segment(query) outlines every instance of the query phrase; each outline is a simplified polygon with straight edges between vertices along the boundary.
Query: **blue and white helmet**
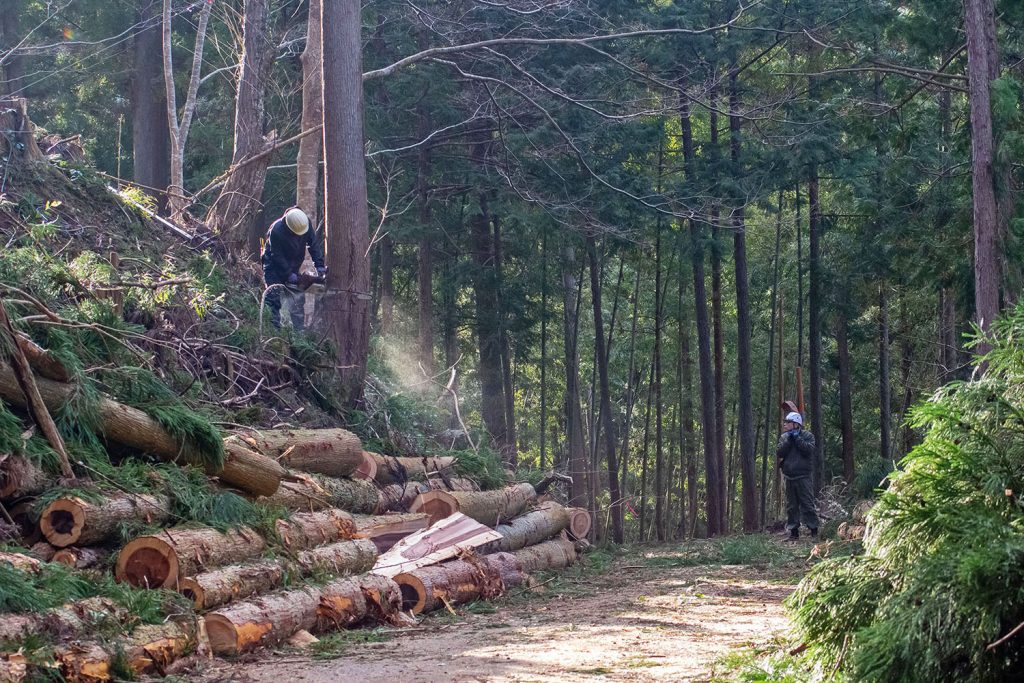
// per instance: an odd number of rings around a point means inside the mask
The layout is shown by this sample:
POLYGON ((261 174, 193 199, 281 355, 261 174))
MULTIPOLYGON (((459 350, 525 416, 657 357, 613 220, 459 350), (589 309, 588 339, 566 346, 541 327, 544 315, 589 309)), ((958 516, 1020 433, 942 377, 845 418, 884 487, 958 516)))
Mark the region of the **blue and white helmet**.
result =
POLYGON ((792 422, 797 424, 803 427, 803 420, 801 415, 797 412, 791 412, 786 415, 785 421, 792 422))

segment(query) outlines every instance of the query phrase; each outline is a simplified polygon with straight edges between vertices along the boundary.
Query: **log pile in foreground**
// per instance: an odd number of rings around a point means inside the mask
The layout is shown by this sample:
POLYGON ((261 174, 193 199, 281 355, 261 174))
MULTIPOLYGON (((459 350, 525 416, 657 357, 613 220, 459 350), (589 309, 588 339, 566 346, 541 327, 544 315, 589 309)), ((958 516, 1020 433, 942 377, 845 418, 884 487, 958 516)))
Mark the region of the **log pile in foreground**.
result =
POLYGON ((76 497, 63 497, 55 499, 42 510, 39 522, 41 532, 48 542, 59 549, 73 545, 90 545, 100 543, 116 535, 121 525, 127 522, 140 520, 152 524, 162 523, 171 518, 171 501, 169 497, 139 494, 119 494, 94 503, 76 497))

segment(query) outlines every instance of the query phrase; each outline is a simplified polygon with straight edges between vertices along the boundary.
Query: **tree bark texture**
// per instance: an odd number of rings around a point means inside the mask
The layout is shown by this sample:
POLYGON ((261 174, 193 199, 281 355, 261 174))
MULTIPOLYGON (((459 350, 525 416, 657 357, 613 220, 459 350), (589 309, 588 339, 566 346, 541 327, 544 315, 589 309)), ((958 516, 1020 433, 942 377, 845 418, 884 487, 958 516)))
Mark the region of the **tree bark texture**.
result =
POLYGON ((357 0, 340 0, 322 5, 322 34, 333 38, 323 42, 323 64, 326 232, 327 291, 322 299, 329 338, 335 343, 338 351, 337 360, 345 403, 353 407, 361 400, 369 350, 369 306, 370 302, 369 225, 364 151, 361 22, 361 3, 357 0))
POLYGON ((530 483, 521 483, 498 490, 477 492, 467 491, 434 491, 419 495, 410 507, 410 512, 426 512, 433 521, 437 521, 458 511, 482 524, 492 527, 504 521, 509 521, 523 512, 530 503, 536 500, 538 494, 530 483))
POLYGON ((309 586, 299 589, 284 591, 236 603, 212 612, 205 617, 211 648, 215 654, 237 654, 281 642, 300 630, 315 632, 333 630, 353 625, 371 616, 395 619, 400 609, 401 600, 398 587, 389 579, 371 574, 364 574, 354 577, 338 579, 321 586, 309 586))
POLYGON ((136 676, 155 675, 162 676, 169 672, 168 667, 194 647, 198 636, 195 622, 181 621, 171 621, 160 624, 138 626, 127 640, 119 644, 118 650, 103 644, 87 642, 83 643, 77 642, 58 646, 55 651, 55 659, 62 679, 68 683, 91 683, 115 679, 113 667, 116 661, 124 664, 136 676))
POLYGON ((499 553, 483 557, 470 556, 465 559, 422 568, 395 576, 394 580, 399 586, 402 594, 403 608, 417 614, 433 611, 447 604, 460 604, 480 599, 492 599, 501 595, 509 588, 525 583, 526 578, 513 555, 506 553, 499 553))
POLYGON ((577 289, 575 258, 574 250, 570 244, 566 244, 562 252, 562 279, 564 304, 563 309, 565 364, 566 381, 565 396, 566 429, 569 473, 573 481, 571 485, 570 505, 584 505, 586 500, 587 461, 583 430, 579 383, 578 322, 577 289))
POLYGON ((490 229, 490 218, 485 201, 481 198, 481 213, 471 218, 471 231, 473 243, 474 274, 473 278, 476 307, 475 323, 479 350, 479 367, 478 372, 481 394, 481 413, 493 446, 506 459, 508 455, 508 429, 505 403, 501 347, 499 295, 494 265, 493 244, 490 229))
POLYGON ((371 540, 359 539, 338 542, 299 552, 294 559, 277 558, 227 566, 199 574, 180 582, 179 591, 192 600, 196 610, 206 610, 231 602, 269 591, 281 585, 287 576, 303 576, 320 570, 338 576, 364 573, 372 568, 378 555, 377 548, 371 540))
POLYGON ((448 456, 398 457, 363 451, 363 464, 352 476, 369 479, 382 486, 404 483, 409 480, 425 480, 432 477, 446 477, 454 475, 455 471, 456 458, 448 456))
POLYGON ((77 569, 88 569, 104 565, 112 554, 108 549, 95 547, 69 547, 56 551, 52 557, 52 561, 77 569))
POLYGON ((456 478, 447 479, 435 478, 424 482, 411 481, 400 484, 394 484, 384 487, 380 493, 380 505, 379 512, 408 511, 418 495, 429 491, 479 491, 479 486, 471 480, 456 478))
POLYGON ((852 392, 851 369, 848 335, 848 321, 846 315, 841 312, 837 318, 837 331, 836 336, 838 349, 840 418, 842 445, 842 457, 844 478, 848 485, 853 486, 855 473, 853 420, 852 409, 852 392))
POLYGON ((242 527, 224 532, 211 528, 165 528, 158 534, 137 537, 124 546, 118 555, 115 567, 116 580, 142 588, 173 588, 179 585, 180 580, 204 570, 256 557, 263 553, 267 546, 263 538, 253 529, 242 527))
MULTIPOLYGON (((305 132, 323 124, 323 102, 321 14, 322 0, 309 0, 306 44, 301 56, 303 79, 301 129, 305 132)), ((311 227, 318 226, 319 206, 319 187, 320 183, 323 135, 309 134, 300 139, 296 162, 296 205, 306 213, 310 220, 311 227)))
POLYGON ((569 510, 556 502, 550 501, 542 504, 535 510, 516 517, 508 523, 496 525, 495 530, 502 535, 502 539, 486 547, 483 552, 512 552, 542 542, 559 534, 569 527, 572 517, 569 510))
POLYGON ((541 570, 561 569, 574 564, 578 557, 577 549, 574 543, 566 538, 558 538, 524 548, 513 553, 525 573, 530 573, 541 570))
POLYGON ((20 498, 37 494, 54 485, 55 485, 55 477, 49 475, 28 459, 21 455, 0 455, 0 499, 20 498))
POLYGON ((810 428, 815 433, 814 474, 813 478, 815 494, 821 490, 823 476, 823 446, 825 439, 825 432, 822 416, 822 379, 821 375, 822 335, 821 308, 822 302, 820 240, 822 230, 821 209, 819 197, 818 167, 812 163, 811 175, 808 185, 809 215, 809 314, 808 318, 810 381, 810 404, 809 408, 810 428))
POLYGON ((290 468, 335 477, 346 477, 354 473, 363 462, 361 441, 355 434, 343 429, 286 429, 282 430, 266 430, 237 436, 250 447, 290 468))
MULTIPOLYGON (((690 220, 692 272, 694 284, 694 305, 698 354, 702 430, 705 455, 706 512, 709 536, 714 536, 722 532, 721 521, 724 515, 720 491, 718 452, 717 440, 723 436, 715 431, 715 396, 710 344, 711 332, 708 316, 705 282, 703 236, 699 223, 695 220, 690 220)), ((690 118, 689 100, 685 96, 680 98, 680 119, 683 141, 684 166, 687 182, 695 182, 695 156, 690 118)))
POLYGON ((267 87, 276 52, 276 46, 271 34, 270 21, 271 10, 269 0, 244 0, 242 28, 242 48, 235 103, 234 142, 231 162, 226 180, 219 195, 207 212, 206 221, 209 227, 221 235, 232 254, 240 256, 255 252, 259 242, 254 220, 262 206, 262 197, 270 156, 265 153, 276 143, 276 133, 264 136, 265 103, 267 87))
POLYGON ((117 494, 95 503, 71 496, 58 498, 49 503, 40 513, 40 529, 47 541, 56 547, 63 548, 73 545, 89 545, 101 543, 117 535, 121 526, 127 522, 142 521, 148 524, 159 524, 171 518, 171 498, 165 495, 117 494))
MULTIPOLYGON (((171 462, 184 462, 202 467, 229 485, 257 495, 269 495, 275 492, 284 470, 279 464, 236 443, 225 442, 224 466, 220 470, 206 465, 204 460, 194 453, 183 452, 182 447, 157 421, 142 411, 102 396, 97 409, 101 427, 101 436, 135 450, 150 454, 171 462)), ((50 410, 57 410, 73 397, 75 386, 38 378, 36 382, 45 403, 50 410)), ((9 366, 0 362, 0 398, 14 405, 25 406, 24 397, 9 366)))
POLYGON ((611 514, 613 541, 620 544, 624 542, 623 517, 621 495, 619 487, 619 470, 615 440, 615 431, 612 421, 610 387, 608 368, 610 349, 605 349, 605 337, 602 306, 601 302, 602 296, 595 242, 593 235, 587 235, 587 249, 590 268, 591 292, 594 314, 595 340, 599 379, 601 407, 600 412, 608 473, 609 490, 611 501, 611 514))
POLYGON ((292 474, 287 481, 283 481, 274 495, 259 499, 264 503, 283 507, 290 510, 315 511, 330 508, 338 508, 355 513, 370 514, 377 512, 380 507, 381 499, 379 490, 369 481, 335 478, 319 475, 292 474))
POLYGON ((22 40, 20 22, 21 2, 9 2, 4 12, 0 13, 0 52, 6 55, 0 73, 0 97, 23 95, 21 91, 24 86, 25 64, 25 57, 17 52, 5 54, 11 50, 22 40))
POLYGON ((280 519, 275 522, 275 530, 285 548, 293 552, 312 548, 318 546, 355 538, 357 533, 353 516, 342 510, 332 508, 323 511, 306 513, 296 513, 287 519, 280 519))
POLYGON ((880 285, 878 295, 878 346, 879 430, 880 437, 879 446, 879 457, 884 460, 891 458, 891 429, 892 425, 891 408, 890 343, 887 288, 884 280, 880 285))
MULTIPOLYGON (((995 151, 991 97, 991 83, 999 76, 999 59, 995 25, 995 0, 964 0, 968 63, 972 164, 974 253, 975 321, 986 331, 998 314, 1000 286, 1003 271, 1000 244, 1000 232, 995 185, 995 151)), ((987 347, 983 346, 974 350, 984 352, 987 347)))
POLYGON ((139 4, 138 20, 144 28, 135 34, 133 44, 133 63, 131 89, 131 114, 133 161, 133 180, 144 190, 156 198, 162 211, 167 208, 167 197, 162 191, 171 185, 170 166, 170 131, 168 125, 168 113, 163 73, 161 28, 158 19, 161 9, 160 0, 143 0, 139 4))

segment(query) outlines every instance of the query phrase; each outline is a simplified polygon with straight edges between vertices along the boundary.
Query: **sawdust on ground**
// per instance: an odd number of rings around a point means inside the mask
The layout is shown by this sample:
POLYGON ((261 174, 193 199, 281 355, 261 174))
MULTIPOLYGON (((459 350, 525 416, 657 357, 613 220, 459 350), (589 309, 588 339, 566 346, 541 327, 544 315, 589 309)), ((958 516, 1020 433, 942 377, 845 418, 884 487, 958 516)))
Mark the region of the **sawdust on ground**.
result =
POLYGON ((418 628, 395 632, 386 641, 351 645, 337 659, 319 660, 292 653, 282 653, 211 670, 203 680, 245 683, 392 683, 411 680, 418 683, 630 681, 709 681, 715 676, 716 662, 731 651, 766 644, 787 634, 788 622, 781 604, 800 577, 800 568, 774 569, 743 566, 650 567, 647 558, 664 552, 638 550, 636 555, 618 558, 607 573, 586 577, 539 597, 498 601, 494 613, 476 614, 461 610, 457 618, 444 614, 430 617, 418 628))

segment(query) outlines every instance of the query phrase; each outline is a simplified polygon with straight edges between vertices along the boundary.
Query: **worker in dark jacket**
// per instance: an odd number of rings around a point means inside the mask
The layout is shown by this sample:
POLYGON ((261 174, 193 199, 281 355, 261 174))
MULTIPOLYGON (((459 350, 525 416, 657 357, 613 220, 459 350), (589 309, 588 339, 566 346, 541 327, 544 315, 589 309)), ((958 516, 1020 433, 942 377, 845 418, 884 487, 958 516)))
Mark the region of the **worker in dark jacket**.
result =
POLYGON ((817 540, 819 523, 816 511, 813 487, 813 475, 815 452, 815 437, 808 431, 803 429, 803 418, 798 412, 789 412, 783 424, 783 431, 776 450, 778 464, 786 481, 787 507, 787 526, 791 539, 798 539, 800 522, 809 528, 812 541, 817 540))
POLYGON ((304 326, 304 313, 302 303, 302 292, 299 288, 299 270, 305 258, 307 248, 319 276, 326 274, 323 251, 315 235, 315 231, 310 229, 309 219, 301 209, 293 207, 271 225, 268 231, 262 254, 263 273, 267 291, 265 301, 271 312, 271 320, 276 327, 280 327, 280 311, 283 297, 287 299, 293 328, 301 331, 304 326))

